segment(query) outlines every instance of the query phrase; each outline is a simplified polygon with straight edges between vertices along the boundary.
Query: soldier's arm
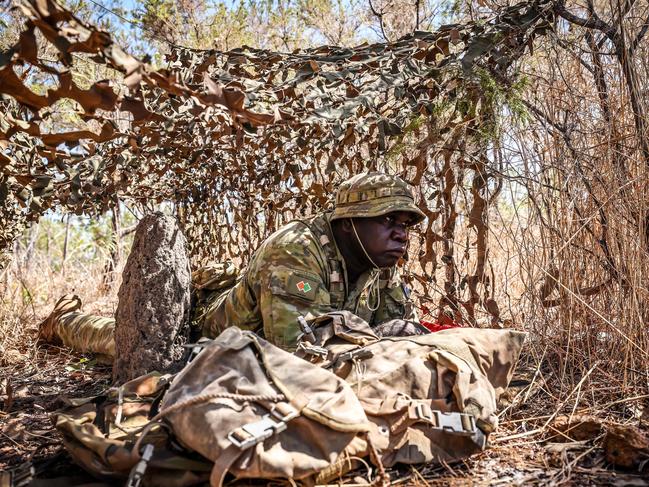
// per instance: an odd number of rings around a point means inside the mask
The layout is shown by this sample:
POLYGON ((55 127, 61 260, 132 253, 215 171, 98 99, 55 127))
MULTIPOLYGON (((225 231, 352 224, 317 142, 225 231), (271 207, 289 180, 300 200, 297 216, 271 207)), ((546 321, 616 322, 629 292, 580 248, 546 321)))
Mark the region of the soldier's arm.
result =
POLYGON ((330 302, 329 290, 325 283, 326 270, 324 258, 319 254, 317 246, 310 236, 301 235, 297 240, 282 239, 265 249, 257 263, 257 278, 259 287, 256 292, 262 317, 264 336, 272 343, 291 352, 295 349, 300 330, 297 320, 298 316, 317 315, 333 311, 330 302))

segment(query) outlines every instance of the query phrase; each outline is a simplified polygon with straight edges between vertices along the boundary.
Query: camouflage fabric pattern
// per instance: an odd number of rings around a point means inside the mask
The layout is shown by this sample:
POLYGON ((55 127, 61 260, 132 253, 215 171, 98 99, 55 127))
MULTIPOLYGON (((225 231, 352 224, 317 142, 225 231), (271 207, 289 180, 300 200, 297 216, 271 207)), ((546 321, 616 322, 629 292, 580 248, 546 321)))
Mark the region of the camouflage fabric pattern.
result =
POLYGON ((239 275, 239 271, 232 262, 221 262, 219 263, 210 263, 192 272, 192 285, 195 290, 217 291, 232 287, 235 283, 239 275))
POLYGON ((115 341, 114 337, 115 329, 115 319, 94 315, 79 313, 70 313, 62 316, 58 321, 55 328, 57 334, 64 345, 76 351, 84 353, 90 352, 111 357, 115 357, 115 341))
POLYGON ((337 191, 335 207, 331 220, 346 218, 373 217, 396 211, 404 211, 412 213, 418 223, 424 219, 425 215, 416 205, 411 187, 399 177, 385 174, 380 172, 370 172, 357 175, 342 183, 337 191))
POLYGON ((79 296, 69 294, 63 296, 56 304, 52 312, 39 326, 39 334, 41 339, 50 343, 61 344, 76 351, 84 353, 90 352, 103 355, 111 358, 115 356, 115 342, 114 338, 115 324, 114 318, 110 318, 76 312, 82 306, 79 296))
POLYGON ((72 294, 66 294, 59 299, 55 305, 52 311, 44 321, 39 324, 39 339, 48 343, 60 343, 56 329, 59 318, 64 315, 79 310, 82 304, 79 296, 72 294))
MULTIPOLYGON (((368 306, 368 285, 375 269, 362 274, 352 287, 347 280, 346 271, 342 277, 345 285, 344 303, 336 303, 330 288, 331 275, 326 252, 323 247, 322 241, 335 242, 330 226, 331 214, 322 214, 309 221, 294 221, 281 228, 267 239, 256 252, 241 280, 228 292, 219 296, 205 317, 203 324, 203 336, 216 337, 226 326, 234 326, 261 334, 273 344, 291 351, 295 349, 300 331, 297 318, 301 316, 315 316, 340 309, 344 309, 356 314, 373 326, 395 318, 416 319, 414 308, 408 298, 396 269, 389 269, 380 281, 380 304, 374 312, 368 306), (326 233, 317 236, 312 230, 313 226, 326 229, 326 233)), ((344 259, 336 248, 336 253, 341 269, 345 269, 344 259)))
POLYGON ((201 328, 206 316, 218 306, 224 296, 235 284, 240 276, 239 269, 231 262, 222 262, 218 263, 210 263, 192 272, 192 288, 194 299, 194 308, 192 312, 192 327, 201 328))

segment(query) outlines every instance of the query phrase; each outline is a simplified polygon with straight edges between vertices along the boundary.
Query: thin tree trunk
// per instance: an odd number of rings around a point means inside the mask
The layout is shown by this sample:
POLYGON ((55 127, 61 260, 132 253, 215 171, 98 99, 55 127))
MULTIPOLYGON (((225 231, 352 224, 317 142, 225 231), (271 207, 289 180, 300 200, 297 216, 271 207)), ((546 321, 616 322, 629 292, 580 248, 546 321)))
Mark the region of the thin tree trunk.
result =
POLYGON ((63 249, 61 269, 61 273, 65 276, 65 266, 67 257, 68 249, 69 236, 70 222, 70 216, 69 213, 66 217, 65 235, 63 249))
POLYGON ((111 211, 111 221, 112 231, 110 256, 105 266, 102 284, 105 292, 109 292, 115 281, 115 275, 121 260, 121 251, 120 247, 121 239, 121 216, 118 199, 117 202, 111 211))
POLYGON ((24 265, 27 271, 29 271, 32 265, 36 243, 38 236, 40 227, 39 223, 35 223, 29 230, 29 234, 28 241, 24 257, 24 265))

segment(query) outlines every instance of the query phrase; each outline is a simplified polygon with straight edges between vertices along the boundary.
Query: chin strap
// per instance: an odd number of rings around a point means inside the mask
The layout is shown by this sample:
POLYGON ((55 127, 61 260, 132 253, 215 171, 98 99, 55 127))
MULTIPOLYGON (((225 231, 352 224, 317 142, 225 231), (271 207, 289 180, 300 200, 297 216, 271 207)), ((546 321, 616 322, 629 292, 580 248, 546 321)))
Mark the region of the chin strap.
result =
POLYGON ((353 231, 360 246, 370 263, 374 266, 373 273, 365 289, 369 288, 368 293, 367 306, 370 311, 374 312, 379 308, 380 302, 380 277, 381 269, 373 260, 369 255, 364 246, 358 234, 354 224, 353 219, 350 219, 353 231), (373 296, 375 304, 372 306, 370 303, 373 296))

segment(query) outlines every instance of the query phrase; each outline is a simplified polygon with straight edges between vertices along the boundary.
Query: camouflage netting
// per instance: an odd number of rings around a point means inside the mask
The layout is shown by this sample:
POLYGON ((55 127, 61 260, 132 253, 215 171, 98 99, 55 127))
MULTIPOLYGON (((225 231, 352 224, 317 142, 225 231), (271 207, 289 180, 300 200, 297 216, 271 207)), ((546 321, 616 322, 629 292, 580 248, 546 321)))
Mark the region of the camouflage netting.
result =
POLYGON ((420 208, 429 216, 411 260, 411 276, 423 286, 422 299, 432 299, 429 286, 437 269, 444 268, 442 303, 473 321, 477 305, 499 315, 485 267, 487 256, 487 210, 499 186, 490 151, 506 79, 514 79, 515 62, 531 47, 535 36, 551 28, 553 4, 546 0, 521 3, 484 22, 445 26, 433 33, 417 32, 391 44, 362 45, 352 49, 327 46, 288 54, 245 48, 226 52, 174 49, 169 56, 167 68, 157 70, 124 52, 107 33, 85 24, 53 0, 16 0, 26 24, 16 45, 0 55, 0 92, 4 106, 0 116, 0 247, 7 247, 25 222, 35 221, 50 208, 94 215, 115 205, 118 199, 144 204, 171 201, 185 229, 196 261, 248 255, 267 234, 285 222, 329 205, 336 183, 367 167, 397 173, 420 187, 420 208), (113 69, 113 79, 81 84, 72 73, 79 63, 91 63, 113 69), (453 244, 461 225, 474 235, 465 254, 472 253, 471 265, 459 266, 453 244), (70 102, 77 114, 76 129, 68 132, 53 107, 70 102), (48 74, 51 81, 37 92, 29 87, 35 73, 48 74), (44 60, 40 54, 46 45, 57 57, 44 60))

